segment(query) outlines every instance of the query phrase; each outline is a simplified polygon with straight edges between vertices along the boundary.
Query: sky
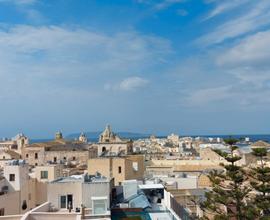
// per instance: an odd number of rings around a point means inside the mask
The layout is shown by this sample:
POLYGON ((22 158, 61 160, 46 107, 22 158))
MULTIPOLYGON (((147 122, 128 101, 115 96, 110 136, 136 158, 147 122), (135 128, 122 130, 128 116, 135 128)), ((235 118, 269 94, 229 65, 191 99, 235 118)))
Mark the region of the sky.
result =
POLYGON ((64 135, 84 131, 101 131, 108 122, 115 131, 125 131, 147 133, 160 135, 172 133, 196 135, 201 134, 270 134, 270 128, 270 0, 90 0, 0 0, 0 137, 12 137, 21 131, 31 138, 43 138, 52 137, 56 131, 61 130, 64 135))

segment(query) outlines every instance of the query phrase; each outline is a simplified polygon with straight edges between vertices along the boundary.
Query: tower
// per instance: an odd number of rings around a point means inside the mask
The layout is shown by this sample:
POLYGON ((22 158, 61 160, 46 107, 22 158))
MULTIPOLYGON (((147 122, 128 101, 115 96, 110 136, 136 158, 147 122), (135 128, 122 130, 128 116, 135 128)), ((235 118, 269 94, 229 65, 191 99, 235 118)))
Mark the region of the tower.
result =
POLYGON ((85 133, 82 132, 79 137, 79 141, 84 142, 82 143, 87 143, 88 141, 86 136, 85 133))
POLYGON ((57 133, 56 131, 55 138, 56 140, 63 139, 63 136, 61 132, 59 130, 57 133))

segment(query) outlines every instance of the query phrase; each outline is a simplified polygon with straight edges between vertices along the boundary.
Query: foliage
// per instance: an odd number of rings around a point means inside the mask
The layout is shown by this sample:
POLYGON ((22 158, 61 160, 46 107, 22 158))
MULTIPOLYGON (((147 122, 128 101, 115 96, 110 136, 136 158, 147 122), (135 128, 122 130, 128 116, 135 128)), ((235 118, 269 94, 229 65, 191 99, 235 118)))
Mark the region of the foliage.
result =
MULTIPOLYGON (((213 150, 218 154, 226 160, 226 163, 221 165, 225 168, 221 171, 215 170, 209 173, 209 178, 212 184, 212 190, 206 193, 206 201, 203 202, 201 206, 205 213, 211 213, 214 217, 215 220, 227 220, 231 219, 244 220, 254 220, 258 214, 257 209, 251 201, 251 199, 249 196, 251 189, 246 183, 247 177, 245 170, 241 167, 236 164, 242 158, 236 154, 238 147, 234 145, 236 144, 238 140, 230 138, 223 141, 229 146, 229 151, 227 152, 219 150, 213 150)), ((205 215, 202 219, 208 219, 205 215)))
POLYGON ((253 188, 253 189, 257 191, 257 193, 255 197, 254 202, 260 211, 261 215, 260 219, 270 219, 270 167, 266 167, 264 162, 264 158, 265 160, 267 156, 267 149, 265 148, 254 148, 256 149, 252 149, 252 153, 259 159, 260 163, 259 165, 253 168, 252 169, 250 173, 251 179, 251 184, 253 188))

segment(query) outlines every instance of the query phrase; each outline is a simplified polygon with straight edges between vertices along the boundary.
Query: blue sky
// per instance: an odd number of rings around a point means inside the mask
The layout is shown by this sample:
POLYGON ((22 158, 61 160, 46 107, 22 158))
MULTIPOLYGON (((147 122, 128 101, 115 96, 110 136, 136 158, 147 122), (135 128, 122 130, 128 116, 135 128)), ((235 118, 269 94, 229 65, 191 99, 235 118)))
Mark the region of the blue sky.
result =
POLYGON ((76 132, 101 130, 107 123, 111 124, 114 130, 164 134, 175 132, 182 134, 230 134, 269 133, 270 85, 270 0, 264 0, 120 0, 0 0, 0 136, 12 136, 19 132, 23 132, 32 138, 44 138, 52 136, 56 130, 62 130, 64 134, 76 132))

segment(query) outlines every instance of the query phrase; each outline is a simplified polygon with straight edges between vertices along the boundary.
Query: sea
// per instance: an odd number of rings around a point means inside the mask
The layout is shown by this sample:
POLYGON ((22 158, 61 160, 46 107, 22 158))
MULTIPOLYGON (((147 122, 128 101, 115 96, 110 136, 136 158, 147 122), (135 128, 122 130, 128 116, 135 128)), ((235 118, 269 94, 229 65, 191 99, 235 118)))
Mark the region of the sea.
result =
MULTIPOLYGON (((212 138, 220 138, 225 139, 230 137, 238 139, 243 139, 248 136, 251 142, 255 142, 260 140, 265 141, 270 143, 270 134, 243 134, 241 135, 191 135, 179 136, 182 137, 190 137, 197 138, 195 137, 212 138)), ((53 140, 51 139, 33 139, 29 141, 32 143, 45 142, 53 140)), ((132 137, 132 135, 127 136, 129 137, 122 136, 120 137, 127 138, 134 140, 143 139, 147 136, 138 137, 140 136, 138 136, 132 137)), ((91 142, 96 142, 98 141, 98 137, 88 137, 88 140, 91 142)), ((165 136, 157 136, 157 138, 166 138, 167 136, 163 135, 165 136)))

